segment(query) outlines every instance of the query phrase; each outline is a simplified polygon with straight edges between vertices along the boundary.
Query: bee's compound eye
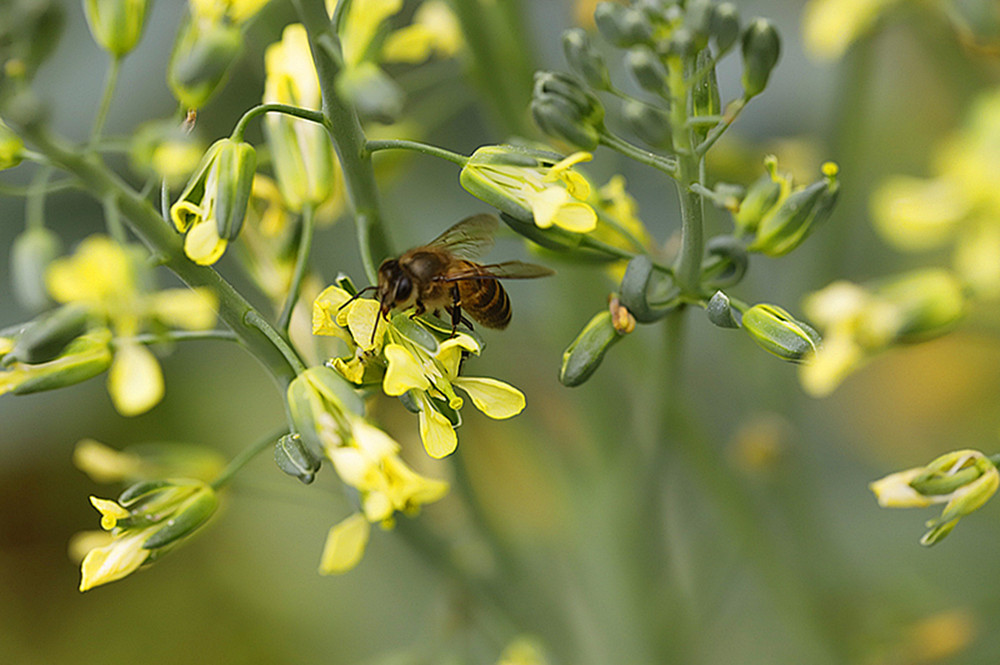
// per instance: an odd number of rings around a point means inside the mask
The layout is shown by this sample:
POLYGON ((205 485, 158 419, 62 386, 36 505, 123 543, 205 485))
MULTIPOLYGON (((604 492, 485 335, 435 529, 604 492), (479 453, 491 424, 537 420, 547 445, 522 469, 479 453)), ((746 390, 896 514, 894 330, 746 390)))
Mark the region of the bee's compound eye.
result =
POLYGON ((405 301, 409 298, 412 291, 412 284, 410 279, 406 275, 401 275, 398 280, 397 279, 394 297, 394 301, 397 303, 405 301))

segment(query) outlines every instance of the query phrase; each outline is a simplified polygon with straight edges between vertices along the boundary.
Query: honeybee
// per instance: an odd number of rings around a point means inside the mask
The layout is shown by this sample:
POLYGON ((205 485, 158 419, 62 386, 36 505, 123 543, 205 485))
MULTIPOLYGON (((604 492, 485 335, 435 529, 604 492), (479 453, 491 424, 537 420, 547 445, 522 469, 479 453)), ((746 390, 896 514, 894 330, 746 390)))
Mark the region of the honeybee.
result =
MULTIPOLYGON (((511 319, 510 300, 499 279, 537 278, 555 274, 549 268, 519 261, 510 261, 492 264, 481 264, 474 261, 493 247, 498 221, 494 215, 481 214, 469 217, 455 224, 429 243, 409 250, 396 259, 387 259, 379 266, 375 288, 380 306, 378 319, 387 318, 390 312, 414 307, 414 316, 443 309, 451 316, 452 336, 461 322, 471 328, 472 324, 462 313, 487 328, 504 329, 511 319)), ((373 341, 378 324, 377 320, 372 333, 373 341)))

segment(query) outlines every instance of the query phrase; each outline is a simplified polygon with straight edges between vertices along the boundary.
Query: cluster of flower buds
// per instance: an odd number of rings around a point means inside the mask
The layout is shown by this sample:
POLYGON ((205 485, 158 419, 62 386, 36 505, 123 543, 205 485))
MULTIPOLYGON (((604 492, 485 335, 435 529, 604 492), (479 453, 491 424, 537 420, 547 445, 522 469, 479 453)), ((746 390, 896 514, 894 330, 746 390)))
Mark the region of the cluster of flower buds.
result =
POLYGON ((532 110, 539 127, 548 134, 581 149, 592 150, 607 131, 603 126, 604 110, 594 92, 613 92, 622 102, 621 116, 630 131, 645 143, 655 147, 669 147, 672 131, 688 131, 688 127, 671 129, 667 112, 672 104, 686 102, 690 116, 701 119, 696 132, 703 138, 711 127, 722 120, 722 106, 715 73, 715 62, 741 44, 743 95, 734 102, 740 106, 763 90, 780 55, 780 40, 774 26, 766 19, 757 18, 743 26, 734 3, 705 0, 634 0, 630 6, 613 2, 598 3, 593 18, 602 39, 623 52, 624 66, 644 97, 656 99, 650 102, 614 88, 604 57, 587 32, 576 27, 563 33, 563 51, 575 78, 543 71, 536 80, 532 110))

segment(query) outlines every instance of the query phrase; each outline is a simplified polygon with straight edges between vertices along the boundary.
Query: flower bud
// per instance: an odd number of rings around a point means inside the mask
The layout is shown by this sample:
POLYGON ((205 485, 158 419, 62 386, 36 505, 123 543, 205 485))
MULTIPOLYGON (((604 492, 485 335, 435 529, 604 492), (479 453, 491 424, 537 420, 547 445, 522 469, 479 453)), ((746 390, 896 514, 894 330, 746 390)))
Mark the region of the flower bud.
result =
POLYGON ((726 328, 737 328, 741 326, 731 306, 729 297, 721 291, 717 291, 708 302, 706 309, 707 316, 710 322, 719 327, 726 328))
POLYGON ((620 300, 639 323, 650 323, 661 319, 676 307, 676 303, 671 300, 670 295, 675 295, 677 290, 668 278, 656 279, 652 262, 648 256, 640 254, 629 261, 620 286, 620 300), (658 296, 651 299, 651 292, 658 296))
POLYGON ((659 47, 662 53, 665 45, 665 52, 670 55, 683 58, 694 54, 696 50, 696 36, 693 31, 689 29, 685 26, 681 26, 672 32, 669 39, 666 44, 659 47))
POLYGON ((282 472, 297 478, 304 484, 312 483, 321 465, 322 457, 316 457, 298 434, 286 434, 277 441, 274 451, 274 458, 277 465, 282 472))
POLYGON ((61 243, 57 234, 44 227, 32 227, 18 235, 12 243, 11 252, 11 275, 14 294, 19 303, 25 308, 32 311, 39 311, 49 306, 51 300, 45 285, 45 273, 50 263, 60 255, 61 243))
POLYGON ((720 56, 728 51, 736 42, 740 34, 740 21, 737 7, 732 2, 724 2, 717 5, 711 18, 710 31, 720 56))
POLYGON ((614 326, 611 311, 605 310, 596 314, 564 352, 559 377, 560 382, 567 387, 575 387, 587 381, 600 365, 607 350, 620 340, 621 335, 614 326))
POLYGON ((662 147, 670 144, 671 137, 671 128, 668 115, 665 111, 635 99, 628 99, 623 102, 621 108, 622 118, 629 130, 645 143, 653 147, 662 147))
POLYGON ((706 257, 702 265, 703 282, 707 285, 722 288, 734 285, 741 281, 748 268, 749 258, 746 250, 739 240, 731 236, 715 236, 706 243, 706 257))
POLYGON ((652 27, 645 13, 636 9, 630 8, 611 2, 602 2, 597 5, 594 15, 595 24, 603 37, 612 45, 623 48, 650 41, 652 37, 652 27))
POLYGON ((777 161, 770 155, 765 161, 768 171, 757 179, 748 189, 746 194, 741 203, 739 209, 733 217, 737 233, 741 235, 750 235, 754 233, 763 218, 770 213, 781 197, 783 180, 776 173, 777 161))
MULTIPOLYGON (((692 113, 696 117, 718 116, 721 112, 721 102, 715 66, 711 64, 712 55, 709 49, 701 49, 696 56, 696 70, 700 71, 704 68, 708 68, 707 72, 695 82, 691 92, 692 100, 692 113)), ((712 125, 700 124, 697 128, 700 140, 704 139, 712 125)))
POLYGON ((782 256, 797 248, 830 213, 838 195, 839 185, 836 179, 837 167, 831 163, 824 166, 827 177, 803 189, 791 194, 770 214, 761 221, 756 233, 756 238, 749 248, 773 257, 782 256))
POLYGON ((640 87, 651 92, 660 92, 666 87, 667 79, 667 73, 660 60, 648 45, 643 44, 632 48, 628 51, 625 60, 625 65, 640 87))
POLYGON ((23 158, 23 143, 19 136, 12 131, 1 119, 0 122, 0 170, 12 168, 20 164, 23 158))
POLYGON ((218 192, 216 202, 216 223, 219 237, 230 241, 237 237, 244 221, 252 189, 253 179, 256 168, 256 151, 251 144, 244 142, 237 142, 230 139, 223 139, 217 156, 218 164, 218 192))
POLYGON ((815 351, 821 341, 818 333, 807 325, 795 319, 785 310, 777 306, 766 304, 759 304, 752 307, 743 314, 742 321, 743 327, 760 346, 770 353, 790 362, 802 362, 807 354, 815 351))
POLYGON ((743 34, 742 43, 743 65, 742 82, 745 96, 749 98, 759 94, 766 86, 771 72, 775 66, 780 56, 780 38, 774 26, 768 19, 756 18, 748 25, 743 34))
POLYGON ((363 403, 351 386, 334 370, 323 365, 305 370, 288 385, 287 398, 289 412, 303 443, 314 458, 321 458, 324 448, 339 446, 350 433, 350 415, 363 413, 363 403))
POLYGON ((707 43, 715 10, 715 4, 710 0, 688 0, 686 4, 684 24, 693 34, 696 47, 699 51, 704 49, 707 43))
POLYGON ((603 128, 604 110, 599 100, 575 79, 567 75, 554 72, 536 72, 531 110, 536 123, 545 133, 562 139, 585 150, 592 150, 597 147, 603 128))
POLYGON ((84 8, 88 26, 96 42, 106 51, 116 58, 120 58, 132 50, 139 41, 145 22, 148 0, 84 0, 84 8))
POLYGON ((80 305, 68 304, 46 313, 30 323, 19 336, 13 348, 3 359, 3 364, 8 366, 13 362, 35 365, 53 360, 74 340, 84 333, 89 319, 88 310, 80 305))
POLYGON ((241 51, 243 41, 239 27, 223 22, 204 22, 189 18, 179 32, 168 66, 168 82, 175 97, 187 108, 202 108, 222 83, 241 51))
POLYGON ((606 64, 600 53, 594 48, 586 31, 580 28, 574 28, 565 31, 562 36, 563 51, 567 62, 572 70, 594 89, 603 90, 610 90, 610 80, 606 64))
POLYGON ((28 394, 65 387, 81 382, 105 371, 110 367, 112 359, 110 347, 111 332, 105 328, 97 331, 80 336, 68 344, 59 356, 47 362, 34 365, 16 362, 11 364, 4 370, 0 370, 0 395, 9 392, 16 394, 28 394))

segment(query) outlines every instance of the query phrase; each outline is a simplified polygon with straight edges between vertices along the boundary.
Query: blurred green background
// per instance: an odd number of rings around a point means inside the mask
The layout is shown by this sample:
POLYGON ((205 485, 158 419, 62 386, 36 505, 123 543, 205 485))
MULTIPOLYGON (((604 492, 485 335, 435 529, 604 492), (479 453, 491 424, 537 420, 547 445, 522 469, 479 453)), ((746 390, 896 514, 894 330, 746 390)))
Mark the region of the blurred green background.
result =
MULTIPOLYGON (((916 544, 931 513, 880 511, 865 485, 888 472, 925 463, 944 451, 971 446, 991 454, 1000 448, 1000 340, 996 315, 984 304, 958 331, 942 339, 885 355, 851 378, 832 397, 817 401, 802 395, 793 368, 761 352, 746 335, 714 328, 695 311, 688 318, 683 397, 694 440, 715 464, 736 469, 753 519, 749 527, 715 501, 681 454, 672 457, 665 474, 663 566, 670 571, 682 621, 651 627, 628 601, 626 573, 643 522, 621 515, 633 492, 628 475, 609 463, 624 446, 665 445, 653 427, 665 407, 651 371, 662 346, 663 326, 644 327, 613 350, 592 381, 567 390, 556 381, 561 353, 615 285, 587 267, 557 265, 554 279, 510 286, 515 322, 504 334, 486 332, 487 351, 465 367, 471 375, 500 377, 525 391, 529 407, 516 420, 500 423, 467 412, 457 457, 438 464, 422 458, 415 423, 394 401, 378 402, 374 412, 408 449, 408 459, 427 474, 447 478, 462 463, 491 523, 527 571, 521 600, 543 640, 568 636, 581 663, 633 663, 628 645, 638 632, 685 633, 683 663, 993 664, 1000 660, 1000 597, 992 580, 1000 577, 1000 514, 994 504, 967 518, 945 543, 928 550, 916 544), (746 450, 767 452, 764 463, 747 462, 746 450)), ((362 565, 343 577, 321 577, 315 572, 327 529, 348 512, 329 469, 309 488, 281 474, 266 453, 252 463, 228 491, 222 512, 202 536, 148 570, 83 595, 77 591, 79 572, 65 551, 72 534, 98 525, 87 495, 113 496, 71 466, 71 452, 79 438, 92 437, 118 448, 140 440, 208 443, 230 457, 283 422, 281 397, 260 366, 233 344, 186 342, 163 359, 167 398, 149 414, 124 420, 112 408, 101 377, 59 392, 0 398, 0 663, 244 662, 259 663, 495 662, 504 646, 525 628, 497 621, 394 532, 375 534, 362 565)), ((826 158, 841 164, 843 195, 829 223, 790 257, 774 261, 755 256, 748 279, 734 292, 743 300, 777 302, 797 313, 802 296, 838 278, 865 280, 909 267, 945 262, 945 256, 897 254, 872 231, 867 208, 871 192, 890 173, 926 175, 933 147, 958 126, 973 97, 997 81, 997 63, 964 53, 939 15, 908 7, 837 63, 816 63, 802 54, 800 1, 737 2, 742 16, 772 16, 784 39, 783 57, 765 94, 754 101, 716 151, 717 179, 750 181, 767 151, 814 174, 826 158)), ((426 241, 451 223, 486 208, 460 188, 453 164, 411 156, 382 189, 392 240, 398 250, 426 241)), ((79 1, 65 0, 66 28, 58 48, 40 72, 34 88, 51 103, 55 128, 76 140, 86 136, 100 93, 106 62, 86 29, 79 1)), ((162 74, 184 5, 157 2, 138 51, 126 60, 108 132, 125 133, 142 121, 169 116, 174 106, 162 74)), ((438 70, 443 82, 422 101, 448 120, 430 128, 429 141, 462 152, 506 139, 456 65, 438 70)), ((199 114, 199 126, 208 139, 227 134, 242 111, 260 100, 263 50, 292 15, 277 5, 252 25, 243 58, 224 91, 199 114)), ((662 242, 679 227, 674 190, 660 175, 602 149, 587 169, 597 183, 622 172, 653 235, 662 242)), ((558 35, 576 21, 573 1, 523 2, 538 68, 565 70, 558 35)), ((99 204, 71 191, 48 199, 45 220, 71 245, 103 227, 99 204)), ((344 220, 318 235, 314 263, 329 281, 340 270, 362 280, 352 225, 344 220)), ((447 498, 406 526, 441 530, 458 556, 476 557, 477 542, 462 525, 471 518, 447 498)), ((0 198, 0 246, 6 247, 23 228, 23 198, 0 198)), ((0 281, 0 327, 26 319, 0 281)), ((719 67, 724 97, 738 86, 738 58, 719 67)), ((503 237, 491 256, 500 260, 524 255, 522 242, 503 237)), ((23 168, 4 174, 4 182, 26 183, 31 173, 23 168)), ((710 229, 727 229, 724 215, 710 210, 710 229)), ((247 290, 230 262, 219 268, 247 290)))

